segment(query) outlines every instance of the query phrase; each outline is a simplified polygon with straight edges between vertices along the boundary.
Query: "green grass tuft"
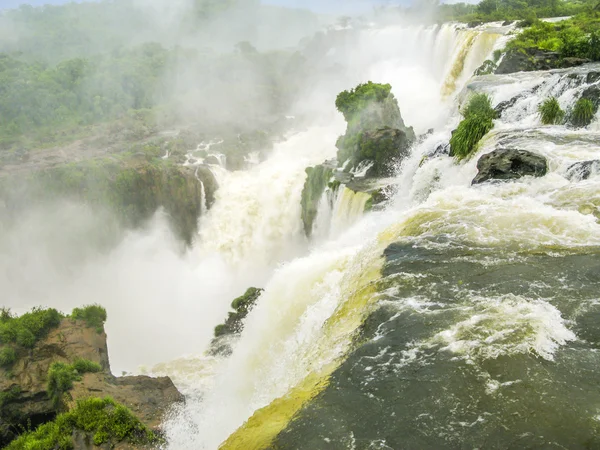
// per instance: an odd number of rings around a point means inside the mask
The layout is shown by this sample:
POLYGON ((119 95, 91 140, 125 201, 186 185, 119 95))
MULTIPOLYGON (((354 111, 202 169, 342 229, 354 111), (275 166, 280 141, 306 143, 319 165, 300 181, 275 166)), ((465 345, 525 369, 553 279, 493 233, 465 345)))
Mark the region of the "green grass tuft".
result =
POLYGON ((101 371, 102 367, 98 364, 88 360, 78 359, 72 364, 67 364, 59 362, 53 363, 49 369, 47 377, 47 392, 49 397, 55 405, 59 405, 62 399, 64 393, 68 391, 72 388, 75 381, 79 381, 84 373, 96 373, 101 371))
POLYGON ((571 124, 576 127, 585 127, 589 125, 592 121, 597 111, 597 109, 591 100, 583 98, 580 98, 576 103, 571 112, 570 119, 571 124))
POLYGON ((555 97, 551 97, 538 106, 538 110, 541 117, 542 123, 546 125, 553 125, 562 124, 565 116, 565 112, 561 108, 558 101, 555 97))
POLYGON ((117 403, 112 398, 91 398, 79 401, 74 409, 57 417, 55 421, 43 425, 34 431, 24 434, 7 446, 6 450, 69 450, 74 448, 72 437, 74 431, 79 430, 91 434, 95 445, 109 444, 113 445, 124 441, 134 444, 145 445, 158 442, 158 440, 154 433, 139 421, 128 408, 117 403))
POLYGON ((497 115, 491 104, 491 100, 487 94, 475 94, 469 100, 462 112, 464 119, 453 133, 450 142, 452 154, 459 160, 469 157, 476 149, 479 142, 493 127, 493 120, 497 115))
POLYGON ((104 330, 104 324, 107 320, 107 316, 106 309, 99 305, 89 305, 82 308, 75 308, 72 313, 71 317, 76 320, 82 320, 86 322, 89 327, 95 328, 101 334, 104 330))
POLYGON ((17 354, 14 348, 6 346, 0 349, 0 367, 4 368, 8 368, 12 366, 17 359, 17 354))

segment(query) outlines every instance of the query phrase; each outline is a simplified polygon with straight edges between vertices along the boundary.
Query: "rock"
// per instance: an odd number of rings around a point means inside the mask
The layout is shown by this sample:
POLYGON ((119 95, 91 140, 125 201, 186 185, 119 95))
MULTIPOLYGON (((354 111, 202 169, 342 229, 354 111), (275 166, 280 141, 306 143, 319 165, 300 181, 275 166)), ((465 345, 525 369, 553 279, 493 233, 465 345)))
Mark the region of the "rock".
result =
POLYGON ((0 416, 0 447, 15 439, 15 431, 29 423, 34 427, 52 420, 66 407, 70 408, 79 399, 90 397, 100 397, 111 396, 118 402, 130 408, 135 415, 146 425, 152 428, 159 427, 163 416, 174 403, 182 401, 183 397, 177 390, 169 378, 131 377, 116 378, 110 372, 106 335, 103 331, 99 334, 97 328, 88 326, 84 321, 64 318, 58 327, 50 331, 46 337, 38 341, 32 349, 23 354, 10 369, 0 368, 0 395, 4 394, 0 416), (56 404, 50 400, 47 390, 47 375, 50 367, 54 362, 72 363, 78 359, 84 359, 100 364, 102 371, 83 375, 82 379, 74 383, 73 389, 66 394, 68 399, 64 405, 56 404), (15 394, 7 396, 11 391, 15 394))
POLYGON ((586 82, 589 84, 595 83, 596 81, 600 80, 600 72, 590 71, 586 76, 586 82))
POLYGON ((502 25, 503 26, 508 26, 512 24, 513 22, 514 21, 507 20, 503 22, 502 25))
POLYGON ((600 86, 595 85, 591 86, 590 86, 583 91, 581 97, 582 98, 589 100, 593 103, 595 108, 597 109, 600 105, 600 86))
POLYGON ((475 28, 484 24, 483 23, 482 21, 470 21, 472 22, 468 22, 467 27, 470 28, 475 28))
MULTIPOLYGON (((410 155, 410 147, 412 142, 404 131, 398 129, 388 128, 379 129, 379 130, 363 132, 359 137, 358 144, 357 161, 363 164, 368 163, 373 163, 366 173, 366 177, 380 177, 389 176, 393 174, 395 166, 403 159, 410 155)), ((358 167, 357 163, 354 167, 358 167)))
POLYGON ((478 184, 492 180, 509 180, 518 179, 524 176, 530 176, 539 177, 544 176, 547 172, 547 160, 542 156, 528 151, 515 149, 498 149, 482 156, 477 163, 477 167, 479 172, 471 184, 478 184))
POLYGON ((494 109, 496 113, 497 117, 501 117, 505 110, 509 109, 510 108, 515 105, 518 100, 522 98, 523 94, 519 94, 509 100, 501 102, 497 105, 494 109))
POLYGON ((210 353, 214 355, 220 354, 227 355, 231 353, 231 349, 228 338, 233 335, 239 335, 242 331, 244 326, 243 322, 264 290, 262 289, 251 287, 241 296, 233 300, 231 306, 234 311, 229 313, 228 317, 224 323, 216 327, 214 333, 215 337, 211 343, 210 353))
POLYGON ((508 74, 523 71, 531 71, 548 70, 560 68, 566 68, 578 66, 588 63, 590 60, 578 58, 561 58, 560 53, 534 48, 519 50, 509 50, 498 66, 495 74, 508 74))
POLYGON ((198 166, 195 172, 196 177, 202 182, 204 188, 204 192, 207 208, 210 209, 214 204, 216 200, 216 193, 219 187, 216 178, 213 173, 208 167, 204 166, 198 166))
POLYGON ((566 172, 565 177, 571 181, 579 181, 586 180, 594 175, 600 174, 600 160, 589 160, 575 163, 568 168, 566 172))
POLYGON ((307 177, 303 189, 301 197, 301 217, 304 227, 305 234, 308 238, 312 234, 313 224, 316 217, 320 200, 328 186, 334 172, 334 166, 325 163, 314 167, 310 167, 306 169, 307 177))
POLYGON ((217 157, 213 155, 210 155, 205 158, 204 163, 210 165, 219 165, 220 167, 220 162, 218 158, 217 157))

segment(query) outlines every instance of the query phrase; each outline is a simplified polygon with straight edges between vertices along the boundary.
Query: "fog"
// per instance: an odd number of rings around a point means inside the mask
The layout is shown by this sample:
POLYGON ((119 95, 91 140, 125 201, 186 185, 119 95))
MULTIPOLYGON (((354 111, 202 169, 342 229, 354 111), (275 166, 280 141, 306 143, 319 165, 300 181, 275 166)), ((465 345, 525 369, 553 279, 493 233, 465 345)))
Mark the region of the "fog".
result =
MULTIPOLYGON (((378 31, 366 42, 358 19, 353 30, 345 20, 308 11, 261 5, 254 1, 125 0, 36 8, 26 7, 0 15, 0 68, 5 75, 5 95, 0 97, 0 259, 0 290, 4 304, 20 314, 37 305, 55 307, 68 314, 74 307, 96 303, 107 307, 109 347, 113 372, 134 370, 188 354, 201 354, 212 338, 213 328, 225 318, 231 301, 251 286, 262 287, 280 264, 310 251, 301 230, 299 198, 306 167, 335 156, 335 140, 345 127, 333 104, 337 93, 369 79, 393 83, 406 122, 424 133, 432 119, 402 108, 403 100, 413 105, 423 96, 404 81, 406 75, 417 80, 423 93, 435 83, 418 71, 396 73, 382 62, 394 57, 399 45, 378 31), (29 186, 39 170, 52 170, 91 159, 110 158, 131 146, 146 143, 165 132, 177 135, 182 130, 197 132, 207 140, 255 130, 264 131, 275 141, 274 162, 258 166, 246 177, 216 171, 218 182, 232 183, 231 198, 217 197, 221 206, 199 218, 200 233, 189 248, 174 236, 164 211, 159 210, 150 221, 135 229, 122 225, 114 210, 73 196, 40 198, 22 196, 11 202, 1 196, 29 186), (235 262, 219 246, 217 234, 228 234, 222 241, 233 242, 238 235, 252 243, 245 254, 235 262), (71 143, 84 128, 94 138, 74 148, 71 143), (269 255, 257 256, 257 246, 276 249, 269 255), (256 203, 242 205, 243 193, 256 197, 256 203), (271 194, 279 186, 286 186, 280 197, 271 194), (202 229, 209 222, 212 232, 202 229)), ((331 1, 329 12, 337 10, 339 2, 331 1)))

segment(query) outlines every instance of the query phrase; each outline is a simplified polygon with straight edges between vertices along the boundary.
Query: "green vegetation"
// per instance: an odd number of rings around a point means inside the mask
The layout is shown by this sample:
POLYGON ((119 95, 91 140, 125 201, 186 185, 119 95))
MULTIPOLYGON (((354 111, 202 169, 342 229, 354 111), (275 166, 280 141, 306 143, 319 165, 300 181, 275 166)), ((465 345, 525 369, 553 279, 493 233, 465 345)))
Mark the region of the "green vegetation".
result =
POLYGON ((112 398, 91 398, 79 401, 74 409, 58 416, 55 421, 40 426, 37 430, 24 434, 7 446, 7 450, 69 450, 74 448, 72 436, 75 431, 80 431, 90 434, 95 445, 99 446, 106 443, 114 445, 124 441, 134 444, 145 445, 157 442, 157 437, 135 417, 131 411, 124 406, 116 403, 112 398))
POLYGON ((522 21, 519 26, 527 26, 537 18, 560 17, 571 16, 594 9, 597 4, 596 0, 573 1, 569 0, 483 0, 477 4, 460 3, 439 5, 437 12, 438 21, 458 21, 472 23, 498 21, 522 21))
POLYGON ((72 311, 71 318, 77 320, 81 320, 85 321, 88 326, 96 329, 101 334, 104 330, 104 324, 107 319, 107 313, 105 308, 101 306, 96 304, 97 305, 89 305, 82 308, 76 308, 72 311))
MULTIPOLYGON (((317 16, 305 11, 263 6, 253 0, 233 0, 229 1, 197 0, 178 25, 165 27, 165 17, 155 17, 151 10, 141 8, 137 1, 123 0, 64 4, 59 6, 32 7, 27 5, 0 14, 0 149, 9 152, 19 161, 28 149, 61 145, 91 136, 110 134, 104 128, 123 128, 115 137, 130 141, 151 136, 157 129, 191 122, 205 124, 208 130, 215 124, 236 124, 250 129, 285 112, 296 96, 296 87, 303 83, 310 67, 300 54, 289 51, 258 52, 247 42, 235 43, 254 35, 250 30, 232 30, 227 26, 209 27, 205 23, 231 8, 244 8, 254 17, 272 20, 273 27, 278 19, 318 29, 317 16), (190 46, 186 49, 177 44, 184 41, 190 46)), ((289 29, 285 34, 298 34, 289 29)), ((295 43, 301 37, 291 37, 295 43)))
POLYGON ((20 396, 21 392, 21 388, 18 386, 12 386, 9 390, 4 392, 0 392, 0 407, 1 407, 12 401, 16 399, 20 396))
POLYGON ((540 114, 542 123, 546 125, 554 125, 563 123, 565 115, 565 112, 561 108, 556 97, 552 97, 547 99, 541 104, 540 104, 538 109, 540 114))
POLYGON ((51 308, 47 309, 39 308, 35 308, 30 312, 18 317, 12 315, 8 309, 2 309, 0 316, 0 344, 6 344, 15 343, 20 346, 27 348, 32 348, 37 341, 45 337, 51 329, 56 328, 60 323, 63 317, 56 309, 51 308))
POLYGON ((573 126, 578 127, 585 127, 589 125, 592 121, 597 111, 597 108, 591 100, 584 98, 580 98, 576 103, 573 108, 570 114, 570 122, 573 126))
POLYGON ((344 116, 348 123, 360 118, 369 107, 374 103, 384 103, 388 98, 393 97, 390 84, 379 84, 369 81, 365 84, 361 84, 349 91, 344 91, 339 94, 336 99, 336 107, 344 116))
POLYGON ((475 71, 474 75, 479 76, 493 74, 497 68, 497 63, 491 60, 487 60, 475 71))
POLYGON ((589 12, 580 14, 570 19, 556 23, 549 23, 537 20, 532 23, 530 27, 523 31, 507 44, 507 50, 520 51, 525 51, 529 49, 537 49, 558 52, 562 58, 573 57, 589 59, 593 61, 600 61, 600 12, 589 12))
POLYGON ((52 364, 48 371, 47 380, 47 388, 48 396, 57 407, 61 403, 64 393, 70 390, 73 386, 73 382, 81 380, 81 376, 86 373, 96 373, 101 371, 102 367, 98 364, 88 360, 78 359, 72 364, 68 364, 57 362, 52 364))
POLYGON ((469 100, 462 112, 464 119, 453 133, 450 141, 451 151, 454 156, 459 160, 469 157, 476 149, 479 142, 493 127, 493 121, 496 117, 496 111, 492 108, 490 98, 485 94, 475 94, 469 100))
POLYGON ((14 348, 9 346, 5 346, 0 349, 0 367, 4 368, 8 368, 12 366, 17 359, 17 354, 14 348))
POLYGON ((231 306, 234 310, 234 312, 230 312, 226 321, 226 322, 215 327, 214 334, 215 338, 228 334, 232 334, 241 332, 243 327, 243 321, 263 291, 262 289, 251 287, 241 296, 233 300, 231 306))

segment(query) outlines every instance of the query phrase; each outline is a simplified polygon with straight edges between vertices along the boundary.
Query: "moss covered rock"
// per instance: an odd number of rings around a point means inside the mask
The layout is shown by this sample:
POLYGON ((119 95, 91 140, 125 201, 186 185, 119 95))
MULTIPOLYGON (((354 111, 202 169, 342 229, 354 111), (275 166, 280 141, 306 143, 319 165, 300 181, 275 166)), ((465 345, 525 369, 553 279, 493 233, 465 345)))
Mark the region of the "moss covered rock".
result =
MULTIPOLYGON (((407 149, 415 139, 414 130, 405 125, 395 96, 391 92, 391 85, 374 83, 370 82, 359 85, 354 89, 340 93, 336 101, 336 106, 348 123, 346 133, 337 142, 338 151, 337 158, 339 163, 344 165, 345 170, 355 169, 368 160, 377 164, 380 169, 392 159, 401 156, 402 150, 391 152, 391 147, 396 147, 402 141, 401 149, 407 149), (384 146, 380 152, 378 142, 384 146), (401 133, 392 132, 388 130, 396 130, 401 133)), ((377 168, 373 173, 378 173, 377 168)))
POLYGON ((241 296, 233 300, 231 306, 233 311, 229 313, 226 321, 222 324, 215 327, 214 334, 215 338, 211 344, 211 353, 216 354, 229 354, 231 351, 231 347, 225 338, 228 336, 236 335, 242 332, 243 328, 243 322, 254 305, 262 293, 263 289, 251 287, 241 296))
POLYGON ((59 165, 39 170, 18 172, 0 176, 0 197, 10 212, 60 198, 73 200, 112 211, 122 225, 126 227, 138 227, 151 217, 161 206, 167 212, 174 230, 178 236, 189 244, 197 230, 197 220, 201 212, 203 202, 201 186, 197 179, 202 180, 205 187, 207 204, 212 204, 217 186, 215 178, 206 167, 197 171, 157 158, 138 157, 134 154, 123 158, 106 158, 59 165))
POLYGON ((302 220, 306 236, 311 236, 314 222, 316 217, 320 200, 322 196, 332 179, 335 167, 335 163, 327 163, 305 169, 307 176, 302 193, 301 199, 302 215, 302 220))

